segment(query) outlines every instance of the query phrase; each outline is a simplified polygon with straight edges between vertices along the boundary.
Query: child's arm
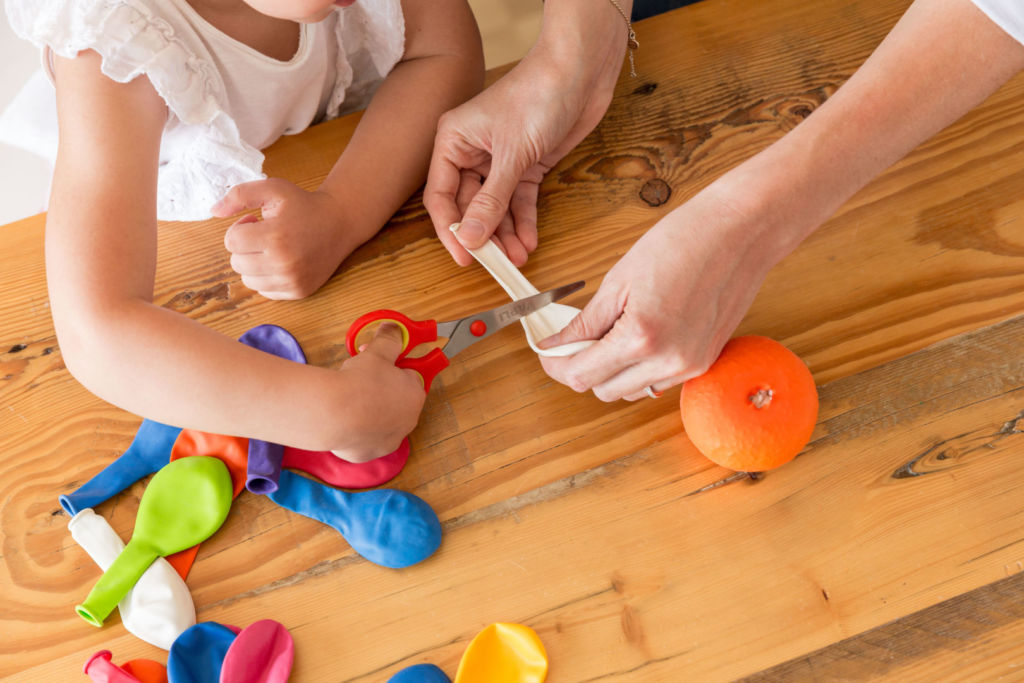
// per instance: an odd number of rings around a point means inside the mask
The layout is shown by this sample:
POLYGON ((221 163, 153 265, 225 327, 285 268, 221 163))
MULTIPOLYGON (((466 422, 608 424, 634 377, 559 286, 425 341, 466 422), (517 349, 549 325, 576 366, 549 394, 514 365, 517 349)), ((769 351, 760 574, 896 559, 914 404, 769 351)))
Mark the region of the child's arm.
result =
POLYGON ((245 436, 317 450, 334 449, 357 461, 392 451, 415 425, 425 395, 415 374, 393 367, 400 343, 391 330, 338 371, 294 363, 260 352, 210 330, 196 322, 152 303, 156 250, 156 196, 158 153, 167 108, 145 77, 120 85, 102 74, 97 54, 83 51, 76 59, 58 59, 56 65, 60 142, 46 233, 46 265, 52 313, 65 364, 78 380, 98 396, 122 408, 165 423, 219 433, 245 436))
POLYGON ((404 0, 406 53, 378 89, 344 152, 319 190, 311 193, 278 178, 237 185, 214 209, 215 215, 226 216, 248 209, 261 208, 263 220, 257 222, 246 216, 230 228, 225 237, 233 268, 240 274, 245 285, 272 299, 292 299, 309 295, 321 286, 354 249, 374 235, 424 180, 439 116, 479 91, 483 81, 483 61, 479 35, 471 11, 464 0, 404 0))

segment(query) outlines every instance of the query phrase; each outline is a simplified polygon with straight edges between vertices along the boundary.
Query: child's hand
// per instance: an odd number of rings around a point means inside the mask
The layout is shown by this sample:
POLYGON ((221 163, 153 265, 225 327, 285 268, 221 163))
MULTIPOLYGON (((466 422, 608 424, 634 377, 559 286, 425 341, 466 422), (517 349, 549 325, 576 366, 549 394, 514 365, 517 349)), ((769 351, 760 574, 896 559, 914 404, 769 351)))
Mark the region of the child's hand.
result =
POLYGON ((241 184, 234 187, 211 210, 215 216, 226 217, 247 210, 261 208, 262 220, 251 214, 245 215, 230 227, 225 235, 225 246, 231 254, 231 267, 240 275, 244 285, 271 299, 298 299, 312 294, 331 276, 345 257, 370 235, 360 236, 363 231, 351 225, 340 202, 324 191, 308 192, 283 179, 271 178, 241 184))
POLYGON ((397 368, 394 364, 402 349, 403 340, 400 328, 392 323, 382 323, 371 341, 355 356, 344 362, 342 372, 348 375, 349 386, 354 387, 350 402, 343 409, 350 413, 350 421, 360 427, 343 448, 333 450, 335 455, 352 462, 363 462, 386 455, 397 449, 403 439, 415 428, 426 397, 422 382, 414 371, 397 368))

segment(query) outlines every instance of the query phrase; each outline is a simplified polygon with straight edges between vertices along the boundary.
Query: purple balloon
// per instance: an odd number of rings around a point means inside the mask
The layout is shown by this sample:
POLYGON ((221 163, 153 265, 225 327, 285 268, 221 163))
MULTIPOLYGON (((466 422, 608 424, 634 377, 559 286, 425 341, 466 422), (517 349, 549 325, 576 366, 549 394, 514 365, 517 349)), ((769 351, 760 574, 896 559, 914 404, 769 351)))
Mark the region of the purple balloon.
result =
MULTIPOLYGON (((254 439, 250 439, 248 449, 247 477, 246 488, 256 494, 265 495, 277 491, 284 453, 284 446, 254 439)), ((265 324, 250 329, 241 336, 239 341, 247 345, 283 358, 305 364, 306 358, 297 340, 285 329, 275 325, 265 324)))

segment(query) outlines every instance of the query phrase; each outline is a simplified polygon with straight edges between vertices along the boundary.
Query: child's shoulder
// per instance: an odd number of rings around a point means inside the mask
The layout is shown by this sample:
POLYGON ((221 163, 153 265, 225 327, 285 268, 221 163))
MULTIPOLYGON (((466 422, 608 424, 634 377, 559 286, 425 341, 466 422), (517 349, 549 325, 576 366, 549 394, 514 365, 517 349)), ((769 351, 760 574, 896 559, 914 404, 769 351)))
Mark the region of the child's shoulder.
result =
POLYGON ((49 46, 59 54, 72 50, 88 49, 97 44, 113 41, 128 42, 137 34, 149 31, 172 33, 183 24, 182 6, 185 0, 5 0, 5 9, 10 25, 16 34, 39 45, 49 46))
MULTIPOLYGON (((193 72, 204 71, 203 65, 195 57, 195 51, 203 48, 183 10, 188 4, 182 0, 5 0, 5 8, 11 26, 16 34, 43 49, 47 65, 51 54, 71 59, 84 50, 92 50, 102 55, 103 73, 117 81, 124 82, 144 73, 152 77, 162 71, 173 73, 184 68, 193 72)), ((213 74, 195 74, 206 80, 213 74)))
POLYGON ((184 120, 209 120, 213 115, 211 97, 222 89, 219 77, 194 26, 187 0, 5 0, 5 8, 12 28, 16 34, 43 49, 44 63, 52 78, 52 55, 73 59, 81 51, 92 50, 101 56, 103 74, 117 82, 128 82, 141 75, 147 76, 173 112, 184 120))

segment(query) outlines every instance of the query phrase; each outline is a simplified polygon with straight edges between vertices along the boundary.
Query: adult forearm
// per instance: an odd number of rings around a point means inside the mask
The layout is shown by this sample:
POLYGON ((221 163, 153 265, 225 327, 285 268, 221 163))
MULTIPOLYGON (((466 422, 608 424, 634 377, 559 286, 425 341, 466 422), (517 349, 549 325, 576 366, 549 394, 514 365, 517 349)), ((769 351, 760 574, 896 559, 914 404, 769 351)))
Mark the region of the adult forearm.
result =
POLYGON ((618 77, 627 45, 628 30, 626 19, 630 14, 634 0, 547 0, 544 4, 542 30, 534 49, 542 51, 566 77, 566 86, 611 92, 618 77))
POLYGON ((788 232, 779 247, 790 250, 869 181, 932 136, 972 109, 1024 66, 1024 48, 992 22, 968 0, 917 0, 864 65, 825 103, 791 133, 722 180, 736 187, 757 188, 761 201, 769 202, 780 219, 780 230, 788 232))

